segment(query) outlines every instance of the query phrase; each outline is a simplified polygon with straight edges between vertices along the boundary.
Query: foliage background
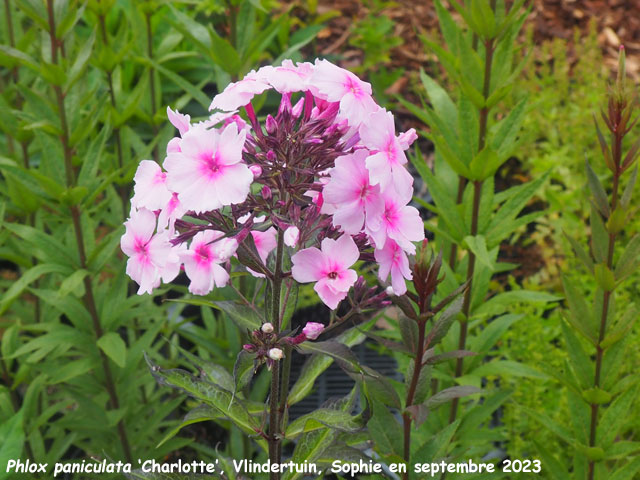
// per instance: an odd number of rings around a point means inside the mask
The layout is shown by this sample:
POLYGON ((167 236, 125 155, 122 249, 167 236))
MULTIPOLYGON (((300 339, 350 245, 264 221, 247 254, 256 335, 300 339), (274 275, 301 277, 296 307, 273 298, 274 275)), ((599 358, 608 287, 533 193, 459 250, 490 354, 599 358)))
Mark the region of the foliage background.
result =
MULTIPOLYGON (((158 388, 143 359, 143 351, 156 361, 181 363, 180 347, 231 370, 242 339, 230 317, 222 312, 164 301, 188 296, 184 286, 163 287, 151 296, 138 296, 124 273, 124 259, 118 248, 135 169, 142 158, 160 159, 173 130, 166 120, 166 104, 198 118, 205 116, 211 97, 233 79, 262 64, 288 58, 309 60, 324 55, 371 81, 377 98, 400 113, 401 130, 426 127, 399 102, 398 96, 420 105, 423 94, 418 72, 421 67, 446 86, 448 80, 423 40, 441 41, 430 6, 378 1, 292 2, 253 1, 155 2, 114 1, 54 2, 55 37, 52 41, 47 3, 34 0, 5 1, 1 25, 0 76, 0 202, 1 313, 0 460, 21 455, 50 463, 87 458, 215 458, 217 442, 226 458, 244 458, 252 451, 246 436, 228 422, 197 424, 174 436, 185 397, 158 388)), ((585 156, 595 166, 599 155, 591 117, 603 103, 613 51, 622 40, 627 45, 629 74, 638 81, 638 15, 623 2, 585 2, 568 12, 564 3, 534 1, 519 55, 531 54, 516 87, 498 108, 508 111, 525 95, 530 99, 518 153, 498 172, 497 190, 552 172, 530 207, 546 213, 500 247, 500 259, 521 265, 509 275, 494 277, 492 291, 510 290, 514 285, 561 295, 560 272, 570 271, 587 290, 596 288, 580 271, 562 232, 572 232, 586 242, 589 212, 583 167, 585 156)), ((572 454, 566 443, 544 428, 527 412, 541 412, 560 423, 569 416, 570 405, 558 399, 553 371, 563 369, 567 356, 558 308, 512 304, 509 312, 524 315, 502 336, 493 353, 498 358, 519 361, 537 371, 537 375, 500 375, 486 380, 514 392, 500 411, 501 434, 495 440, 496 448, 512 458, 536 457, 542 448, 560 455, 567 464, 572 454)), ((640 367, 640 352, 630 348, 621 369, 632 374, 640 367)), ((636 272, 618 302, 639 302, 636 272)), ((631 414, 622 438, 637 442, 640 418, 631 414)), ((433 165, 432 146, 423 138, 419 145, 428 165, 433 165)), ((312 291, 300 290, 300 308, 316 303, 312 291)), ((267 385, 264 374, 252 394, 262 402, 267 385)), ((236 299, 235 292, 220 291, 218 300, 236 299)), ((638 325, 630 334, 630 342, 638 341, 638 325)), ((627 230, 636 233, 640 228, 636 219, 627 230)), ((597 174, 607 179, 604 167, 597 174)))

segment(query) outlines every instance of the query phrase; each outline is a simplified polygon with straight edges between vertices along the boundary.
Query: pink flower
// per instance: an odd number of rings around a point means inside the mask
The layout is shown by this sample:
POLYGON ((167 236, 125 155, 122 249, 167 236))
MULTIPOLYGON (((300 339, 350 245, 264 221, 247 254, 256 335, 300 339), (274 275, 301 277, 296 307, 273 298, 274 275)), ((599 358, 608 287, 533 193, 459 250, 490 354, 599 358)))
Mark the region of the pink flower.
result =
POLYGON ((300 233, 299 229, 295 226, 289 226, 285 231, 283 236, 285 245, 292 247, 292 248, 296 246, 299 240, 300 233))
POLYGON ((156 228, 156 217, 154 213, 143 208, 138 210, 132 210, 131 217, 125 223, 126 230, 121 239, 121 249, 129 258, 127 262, 126 273, 139 284, 138 294, 151 293, 153 289, 159 286, 162 272, 166 265, 171 249, 166 233, 153 234, 156 228))
POLYGON ((257 76, 257 72, 251 70, 242 80, 228 85, 223 92, 215 96, 208 110, 217 109, 228 111, 232 111, 248 104, 256 94, 260 94, 272 87, 265 81, 257 76))
POLYGON ((316 340, 321 333, 324 329, 324 325, 320 323, 312 322, 308 322, 304 327, 302 332, 308 340, 316 340))
POLYGON ((391 273, 392 288, 395 295, 403 295, 407 290, 405 280, 411 280, 412 276, 407 255, 397 243, 391 240, 387 240, 383 248, 374 250, 374 256, 379 265, 379 278, 384 282, 391 273))
MULTIPOLYGON (((269 253, 274 250, 277 244, 276 235, 277 235, 276 231, 272 226, 268 230, 264 231, 253 230, 251 233, 252 237, 260 258, 265 266, 266 265, 269 253)), ((264 274, 255 271, 247 267, 248 272, 255 277, 260 278, 265 278, 264 274)))
POLYGON ((167 174, 167 182, 170 189, 178 194, 179 201, 186 210, 192 210, 199 213, 217 209, 225 205, 241 203, 247 198, 254 175, 242 161, 242 149, 245 141, 246 131, 238 132, 236 123, 231 123, 221 132, 217 129, 208 130, 203 128, 193 127, 185 135, 180 144, 181 151, 169 153, 164 163, 167 174))
POLYGON ((357 280, 357 273, 349 268, 359 259, 359 250, 350 235, 345 234, 337 240, 326 238, 321 242, 321 251, 314 247, 301 250, 292 256, 292 275, 295 280, 302 283, 316 282, 314 289, 324 303, 332 309, 337 308, 339 302, 345 298, 349 290, 357 280))
POLYGON ((401 197, 399 198, 395 195, 385 195, 385 205, 384 210, 380 218, 379 228, 368 231, 374 242, 377 249, 382 249, 389 239, 393 240, 405 251, 414 255, 415 247, 412 242, 420 241, 424 239, 424 225, 417 209, 413 207, 406 205, 401 197))
POLYGON ((191 125, 190 122, 190 116, 188 115, 182 114, 177 111, 172 111, 168 105, 167 108, 167 112, 168 118, 172 125, 178 129, 181 136, 189 130, 191 125))
POLYGON ((369 228, 379 228, 379 218, 384 208, 384 200, 380 193, 380 188, 376 185, 371 185, 369 178, 369 173, 365 165, 365 160, 368 154, 367 149, 360 149, 351 154, 336 158, 335 165, 330 174, 331 179, 323 189, 324 204, 321 213, 333 213, 333 225, 340 228, 346 233, 355 235, 361 232, 366 219, 367 224, 369 228))
POLYGON ((277 91, 282 94, 302 91, 307 89, 307 83, 313 72, 313 64, 305 62, 294 65, 290 58, 282 61, 281 66, 277 67, 268 66, 260 68, 256 73, 257 77, 262 79, 273 87, 277 91))
POLYGON ((359 79, 356 75, 325 60, 316 60, 313 73, 309 81, 309 86, 314 94, 329 102, 340 102, 340 108, 341 118, 347 119, 350 125, 359 125, 366 119, 368 114, 378 108, 371 96, 372 91, 370 84, 359 79))
POLYGON ((158 228, 168 228, 169 234, 173 235, 175 231, 174 226, 176 220, 180 218, 186 213, 186 209, 180 204, 177 193, 172 193, 170 198, 164 207, 163 207, 158 216, 158 228))
POLYGON ((399 134, 397 138, 399 143, 403 150, 407 150, 411 146, 415 140, 417 140, 418 136, 414 128, 412 128, 407 131, 399 134))
POLYGON ((136 208, 145 208, 152 211, 163 209, 169 201, 172 195, 168 189, 166 183, 166 174, 156 162, 149 160, 144 160, 140 162, 134 178, 134 195, 131 200, 132 206, 136 208))
POLYGON ((277 234, 275 228, 271 227, 265 231, 256 231, 258 230, 251 231, 255 246, 262 261, 266 264, 267 258, 270 252, 274 250, 277 244, 276 236, 277 234))
POLYGON ((194 236, 188 250, 181 252, 180 258, 184 264, 185 271, 190 280, 189 291, 197 295, 205 295, 217 287, 222 287, 226 285, 229 279, 229 274, 220 264, 225 262, 234 254, 237 247, 237 242, 229 238, 220 239, 224 234, 218 231, 207 230, 198 233, 194 236))
MULTIPOLYGON (((407 161, 402 145, 395 135, 395 128, 392 114, 383 108, 369 115, 368 120, 359 127, 360 141, 374 153, 365 161, 373 184, 379 184, 384 191, 392 183, 397 191, 411 189, 413 179, 409 173, 403 166, 407 161)), ((408 140, 404 137, 403 142, 408 140)))

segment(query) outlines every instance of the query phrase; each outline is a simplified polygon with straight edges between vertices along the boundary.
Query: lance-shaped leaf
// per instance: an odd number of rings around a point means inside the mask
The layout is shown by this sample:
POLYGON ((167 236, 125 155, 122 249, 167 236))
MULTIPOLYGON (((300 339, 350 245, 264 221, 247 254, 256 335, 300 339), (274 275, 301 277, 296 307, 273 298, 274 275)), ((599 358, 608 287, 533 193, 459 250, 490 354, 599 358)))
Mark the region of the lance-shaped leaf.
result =
POLYGON ((597 341, 595 331, 596 330, 594 317, 582 294, 570 278, 564 275, 562 279, 567 301, 569 306, 570 313, 568 319, 572 326, 581 333, 595 345, 597 341))
POLYGON ((594 267, 593 261, 579 243, 574 238, 570 236, 565 232, 563 232, 565 237, 571 244, 572 248, 575 253, 577 258, 584 264, 591 273, 593 273, 594 267))
POLYGON ((405 347, 410 353, 414 353, 417 351, 418 343, 418 327, 416 321, 412 320, 412 319, 401 316, 398 320, 398 324, 402 340, 405 347))
POLYGON ((149 357, 145 355, 152 374, 159 384, 169 386, 183 391, 189 395, 217 409, 244 432, 250 435, 254 435, 261 430, 256 419, 251 416, 239 397, 232 398, 232 393, 212 383, 194 376, 188 372, 180 369, 165 370, 152 363, 149 357))
POLYGON ((621 198, 620 202, 623 208, 627 209, 630 203, 633 192, 637 178, 638 172, 638 167, 636 166, 633 171, 628 181, 621 198))
POLYGON ((611 151, 599 127, 597 120, 594 115, 594 122, 596 129, 596 131, 599 142, 607 167, 613 172, 617 169, 612 159, 611 151))
POLYGON ((373 416, 368 423, 368 428, 372 439, 377 449, 380 453, 401 455, 403 442, 402 429, 400 424, 387 408, 386 406, 379 402, 373 402, 373 416))
POLYGON ((301 434, 324 428, 328 428, 344 432, 348 432, 352 433, 362 429, 364 425, 359 417, 353 416, 349 413, 344 411, 327 408, 320 408, 310 413, 298 418, 288 426, 285 433, 285 437, 289 439, 295 438, 301 434))
POLYGON ((474 236, 466 236, 464 241, 468 248, 475 256, 477 260, 488 268, 492 271, 496 270, 495 269, 494 260, 487 249, 486 238, 482 235, 478 235, 474 236))
POLYGON ((634 272, 637 271, 640 266, 640 234, 636 234, 628 244, 618 261, 615 268, 615 279, 619 282, 634 272))
POLYGON ((301 353, 308 354, 315 354, 319 353, 328 355, 334 359, 345 370, 350 373, 364 373, 364 371, 360 365, 357 358, 353 352, 345 345, 333 340, 327 340, 329 341, 317 342, 304 342, 296 347, 301 353))
POLYGON ((631 304, 617 322, 611 327, 603 340, 600 344, 601 348, 606 349, 624 338, 632 328, 635 322, 640 316, 640 310, 635 304, 631 304))
MULTIPOLYGON (((302 400, 312 389, 318 376, 330 366, 333 360, 330 356, 319 354, 315 354, 306 361, 296 383, 290 389, 288 400, 288 404, 292 405, 302 400)), ((350 347, 360 343, 365 339, 365 335, 359 330, 354 328, 343 333, 335 340, 350 347)), ((368 329, 376 322, 375 316, 368 322, 360 326, 360 329, 368 329)))
POLYGON ((223 417, 223 414, 218 410, 212 407, 205 405, 201 405, 189 411, 185 416, 182 422, 174 428, 170 430, 156 446, 157 449, 172 438, 183 428, 192 424, 217 419, 223 417))
POLYGON ((456 318, 456 317, 461 310, 463 303, 463 297, 458 297, 438 318, 429 332, 426 339, 426 347, 428 348, 434 346, 439 343, 441 339, 445 336, 456 318))
POLYGON ((604 217, 609 217, 610 211, 608 199, 605 190, 593 169, 587 160, 585 160, 585 166, 587 174, 588 185, 597 207, 604 217))
POLYGON ((593 256, 598 263, 604 263, 607 259, 609 237, 602 219, 595 206, 592 201, 590 217, 591 235, 591 243, 593 256))
POLYGON ((255 356, 244 350, 241 350, 237 356, 233 371, 233 382, 234 386, 233 391, 234 393, 242 390, 251 380, 255 372, 255 356))

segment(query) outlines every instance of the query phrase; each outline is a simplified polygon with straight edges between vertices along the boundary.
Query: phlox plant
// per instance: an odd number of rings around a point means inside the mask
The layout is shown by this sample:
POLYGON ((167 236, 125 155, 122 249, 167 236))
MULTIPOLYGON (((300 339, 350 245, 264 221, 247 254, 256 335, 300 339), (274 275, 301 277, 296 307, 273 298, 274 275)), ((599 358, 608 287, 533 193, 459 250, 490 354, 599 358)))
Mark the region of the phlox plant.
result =
MULTIPOLYGON (((212 303, 228 312, 247 333, 245 346, 238 354, 233 379, 199 378, 181 370, 164 370, 152 364, 152 372, 161 383, 180 388, 214 408, 255 439, 275 464, 282 460, 282 443, 299 438, 292 459, 314 461, 335 441, 350 442, 339 435, 361 431, 372 412, 391 417, 384 404, 400 409, 402 404, 390 382, 358 361, 346 346, 330 338, 333 327, 310 321, 299 333, 289 330, 298 284, 311 283, 320 300, 331 309, 349 310, 336 323, 397 302, 414 324, 416 335, 405 350, 415 356, 414 369, 409 373, 405 417, 405 461, 409 461, 411 421, 425 416, 428 406, 420 405, 427 397, 420 375, 430 346, 434 346, 451 324, 460 305, 446 311, 428 338, 426 324, 456 296, 430 307, 442 260, 430 258, 425 240, 418 249, 419 259, 410 264, 409 257, 417 253, 416 243, 425 239, 423 223, 416 208, 410 206, 413 190, 405 152, 417 136, 413 130, 396 135, 393 114, 375 104, 369 84, 326 60, 295 64, 287 59, 279 66, 265 66, 226 87, 211 103, 212 116, 196 124, 186 115, 167 109, 168 117, 180 134, 169 141, 164 162, 142 161, 136 173, 131 212, 120 245, 128 257, 127 274, 139 284, 138 294, 149 293, 163 282, 171 282, 184 270, 192 294, 203 295, 232 284, 234 275, 249 275, 265 281, 264 301, 248 301, 242 294, 240 304, 212 303), (288 425, 288 407, 301 393, 298 383, 289 394, 292 348, 335 359, 363 388, 369 406, 358 416, 352 417, 354 393, 334 408, 321 409, 288 425), (243 391, 261 364, 271 371, 271 388, 261 421, 243 391), (255 96, 272 90, 282 97, 278 109, 260 120, 253 106, 255 96), (383 288, 367 285, 357 272, 357 265, 375 263, 383 288), (407 280, 414 280, 412 291, 407 288, 407 280)), ((455 388, 436 403, 476 391, 455 388)), ((318 355, 309 360, 312 380, 326 367, 317 368, 318 355)), ((360 451, 349 447, 335 458, 342 458, 360 451)), ((290 472, 285 478, 299 478, 290 472)))

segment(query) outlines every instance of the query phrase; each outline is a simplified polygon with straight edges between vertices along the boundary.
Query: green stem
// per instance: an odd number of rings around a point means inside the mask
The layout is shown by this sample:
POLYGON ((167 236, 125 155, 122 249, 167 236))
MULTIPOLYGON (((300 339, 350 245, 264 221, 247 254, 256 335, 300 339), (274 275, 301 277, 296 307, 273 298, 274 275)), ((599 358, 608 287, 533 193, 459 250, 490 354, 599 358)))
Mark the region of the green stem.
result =
MULTIPOLYGON (((423 364, 422 360, 424 353, 426 330, 426 319, 421 319, 418 323, 418 340, 417 351, 414 360, 414 364, 413 373, 405 404, 405 408, 412 406, 417 388, 423 364)), ((403 420, 404 446, 404 460, 407 465, 410 465, 411 435, 411 427, 412 419, 408 412, 404 412, 402 416, 403 420)), ((403 474, 403 480, 409 480, 409 474, 407 470, 403 474)), ((421 309, 421 314, 424 313, 424 309, 421 309)))
MULTIPOLYGON (((71 188, 75 182, 75 174, 72 162, 72 151, 69 141, 69 132, 64 102, 64 94, 59 86, 53 86, 56 97, 60 118, 62 132, 60 138, 63 147, 64 155, 65 172, 67 187, 71 188)), ((103 336, 103 332, 98 315, 90 276, 85 276, 83 281, 85 289, 83 300, 92 320, 96 341, 103 336)), ((87 260, 81 223, 81 214, 76 204, 70 207, 73 226, 79 255, 81 269, 87 269, 87 260)), ((120 406, 112 373, 106 356, 103 351, 96 347, 100 355, 111 409, 118 410, 120 406)), ((47 5, 52 62, 58 64, 58 54, 57 50, 59 42, 55 34, 55 23, 53 7, 53 0, 47 0, 47 5)), ((121 419, 118 423, 118 432, 125 456, 128 462, 132 462, 133 457, 123 421, 121 419)))
MULTIPOLYGON (((605 337, 610 301, 614 290, 606 290, 603 295, 603 300, 599 332, 598 342, 596 346, 596 358, 594 380, 594 388, 600 388, 601 373, 604 349, 600 346, 605 337)), ((616 160, 616 171, 614 172, 613 183, 612 201, 610 207, 612 212, 616 210, 618 199, 618 191, 619 187, 621 146, 622 141, 621 137, 616 136, 614 147, 614 160, 616 160)), ((591 403, 590 436, 589 444, 591 448, 596 446, 597 423, 599 404, 591 403)), ((613 256, 615 247, 616 233, 609 233, 608 244, 607 266, 610 271, 613 265, 613 256)), ((588 480, 594 480, 595 470, 595 460, 589 461, 588 480)))
MULTIPOLYGON (((462 311, 464 317, 461 322, 458 347, 461 351, 465 349, 473 286, 473 278, 475 271, 476 258, 474 253, 469 251, 468 257, 467 276, 468 288, 465 293, 462 311)), ((494 39, 485 40, 485 58, 483 92, 483 96, 485 100, 490 96, 491 71, 494 51, 494 39)), ((479 209, 483 182, 477 180, 473 182, 474 192, 471 231, 471 236, 476 236, 478 232, 479 209)), ((485 105, 479 112, 479 125, 478 152, 482 151, 485 147, 489 110, 485 105)), ((452 423, 456 419, 459 400, 458 398, 454 398, 451 404, 449 422, 452 423)), ((455 377, 462 376, 464 369, 464 359, 461 357, 456 360, 455 377)))
MULTIPOLYGON (((280 441, 278 437, 279 431, 279 419, 278 415, 279 411, 280 379, 280 361, 275 361, 272 366, 272 370, 269 412, 269 429, 268 433, 269 457, 272 463, 280 463, 280 457, 281 449, 279 445, 280 441)), ((280 333, 280 295, 283 276, 282 268, 284 249, 284 241, 283 232, 279 229, 278 231, 275 264, 273 279, 271 283, 272 292, 271 321, 274 327, 274 334, 280 333)), ((270 480, 280 480, 280 472, 270 472, 270 480)))

